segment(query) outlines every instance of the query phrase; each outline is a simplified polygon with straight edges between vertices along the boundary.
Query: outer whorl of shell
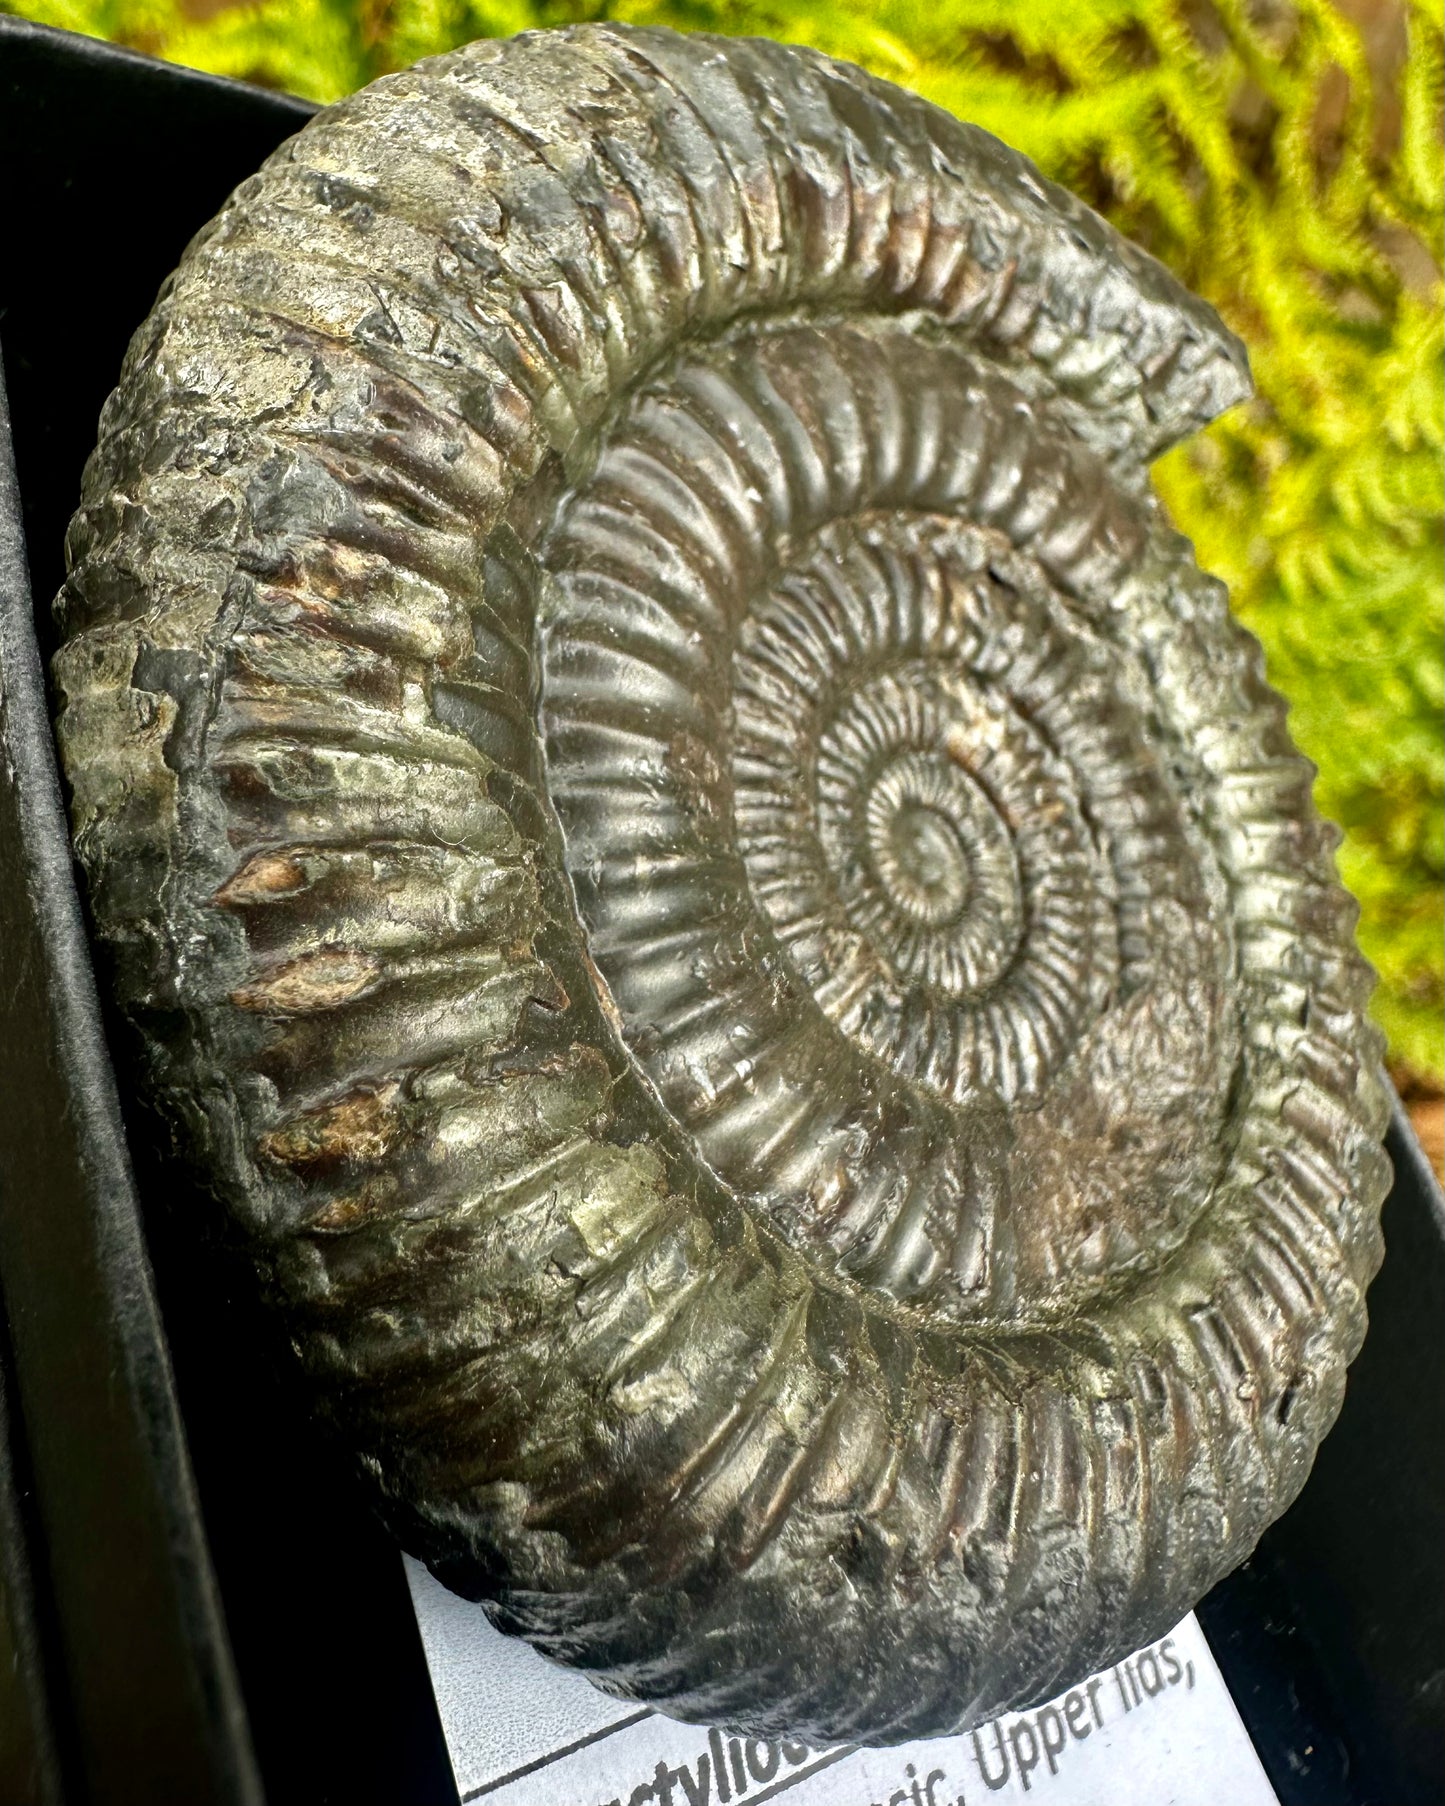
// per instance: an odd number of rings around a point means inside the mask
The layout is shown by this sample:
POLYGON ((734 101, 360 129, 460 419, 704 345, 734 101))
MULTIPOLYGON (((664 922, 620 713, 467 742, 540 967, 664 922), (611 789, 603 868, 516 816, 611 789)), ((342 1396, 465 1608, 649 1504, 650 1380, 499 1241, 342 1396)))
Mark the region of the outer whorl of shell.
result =
POLYGON ((1056 1689, 1167 1628, 1293 1497, 1337 1408, 1377 1253, 1384 1104, 1347 900, 1257 653, 1148 492, 1147 461, 1247 390, 1238 345, 1163 272, 995 141, 856 71, 776 46, 587 27, 474 46, 385 81, 321 115, 247 183, 193 247, 133 346, 85 481, 56 668, 78 848, 155 1088, 240 1225, 323 1406, 358 1450, 401 1537, 508 1627, 622 1692, 764 1732, 885 1740, 963 1726, 1056 1689))

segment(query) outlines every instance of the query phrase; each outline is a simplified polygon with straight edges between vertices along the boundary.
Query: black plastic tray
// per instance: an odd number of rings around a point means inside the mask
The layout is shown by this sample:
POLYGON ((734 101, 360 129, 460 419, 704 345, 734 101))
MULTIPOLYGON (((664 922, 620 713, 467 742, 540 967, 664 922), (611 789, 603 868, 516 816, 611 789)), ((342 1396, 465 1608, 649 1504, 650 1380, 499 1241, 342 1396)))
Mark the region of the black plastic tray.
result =
MULTIPOLYGON (((0 1802, 387 1802, 418 1806, 457 1800, 400 1564, 286 1391, 271 1380, 244 1294, 198 1228, 205 1209, 155 1154, 155 1137, 106 1051, 126 1045, 98 1004, 66 840, 43 671, 54 638, 48 605, 62 578, 63 538, 98 415, 129 338, 193 231, 310 109, 298 102, 0 16, 0 317, 17 472, 10 469, 0 394, 0 1160, 0 1802)), ((1389 1255, 1371 1298, 1373 1326, 1335 1430, 1299 1503, 1199 1614, 1284 1806, 1400 1806, 1437 1799, 1445 1758, 1440 1677, 1445 1658, 1445 1205, 1401 1115, 1390 1136, 1398 1177, 1384 1216, 1389 1255)))

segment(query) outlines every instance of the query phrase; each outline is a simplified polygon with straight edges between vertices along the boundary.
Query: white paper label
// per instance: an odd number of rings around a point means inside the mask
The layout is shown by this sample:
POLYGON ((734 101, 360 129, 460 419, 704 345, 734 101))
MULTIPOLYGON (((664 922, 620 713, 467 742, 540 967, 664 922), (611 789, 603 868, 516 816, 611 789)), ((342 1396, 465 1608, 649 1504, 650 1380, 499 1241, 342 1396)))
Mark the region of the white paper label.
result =
POLYGON ((422 1566, 407 1560, 408 1577, 459 1794, 464 1802, 487 1801, 489 1806, 753 1806, 785 1798, 789 1806, 982 1806, 986 1802, 1076 1806, 1279 1806, 1193 1614, 1159 1642, 1038 1709, 1007 1717, 964 1737, 915 1742, 888 1750, 816 1749, 794 1742, 740 1739, 682 1724, 605 1696, 584 1680, 493 1629, 480 1608, 448 1594, 422 1566))

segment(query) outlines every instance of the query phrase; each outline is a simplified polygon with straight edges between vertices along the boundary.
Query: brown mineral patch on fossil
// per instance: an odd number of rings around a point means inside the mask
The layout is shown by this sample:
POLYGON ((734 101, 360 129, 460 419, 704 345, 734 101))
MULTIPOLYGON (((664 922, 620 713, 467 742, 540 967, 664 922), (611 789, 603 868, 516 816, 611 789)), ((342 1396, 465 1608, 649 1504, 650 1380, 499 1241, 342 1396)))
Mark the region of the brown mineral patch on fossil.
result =
POLYGON ((258 974, 252 981, 232 993, 232 1001, 244 1010, 281 1016, 301 1015, 332 1009, 363 994, 374 985, 383 969, 379 961, 367 955, 339 947, 323 949, 274 966, 258 974))
POLYGON ((362 1089, 296 1117, 259 1138, 258 1152, 267 1159, 295 1169, 327 1167, 343 1164, 363 1165, 378 1162, 393 1150, 404 1129, 398 1109, 399 1086, 387 1083, 374 1089, 362 1089))
POLYGON ((223 907, 241 908, 292 894, 304 888, 307 881, 304 865, 295 855, 264 853, 250 858, 214 894, 214 900, 223 907))

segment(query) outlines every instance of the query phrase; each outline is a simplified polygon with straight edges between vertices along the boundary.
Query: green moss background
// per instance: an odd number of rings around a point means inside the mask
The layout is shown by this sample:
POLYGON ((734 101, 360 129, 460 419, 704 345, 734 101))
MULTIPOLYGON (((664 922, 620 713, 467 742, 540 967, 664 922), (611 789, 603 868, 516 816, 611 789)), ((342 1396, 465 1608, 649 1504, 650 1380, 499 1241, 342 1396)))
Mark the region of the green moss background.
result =
POLYGON ((1319 767, 1318 802, 1344 829, 1340 868, 1362 906, 1360 940, 1382 976, 1375 1006, 1406 1089, 1438 1091, 1445 1062, 1445 849, 1442 648, 1442 51, 1439 6, 1396 0, 261 0, 0 0, 0 7, 201 67, 329 101, 385 72, 473 37, 598 16, 807 42, 907 85, 1001 136, 1088 200, 1208 298, 1249 344, 1259 397, 1159 464, 1157 476, 1176 519, 1231 587, 1239 613, 1264 642, 1273 679, 1292 701, 1294 734, 1319 767))

